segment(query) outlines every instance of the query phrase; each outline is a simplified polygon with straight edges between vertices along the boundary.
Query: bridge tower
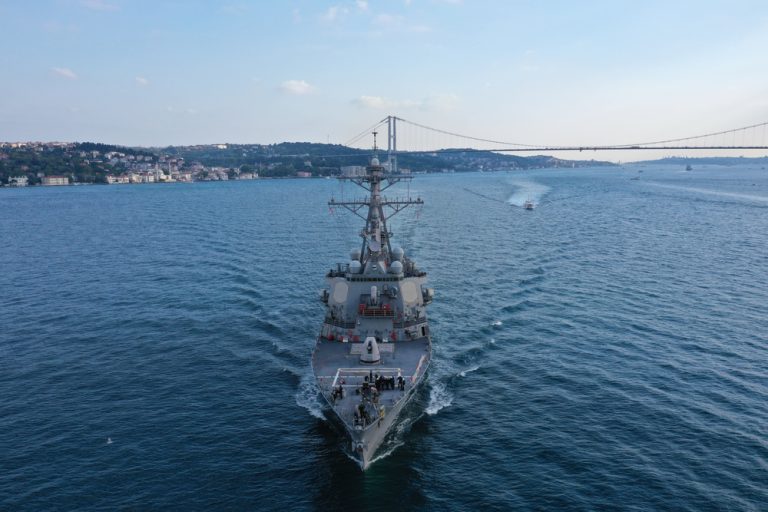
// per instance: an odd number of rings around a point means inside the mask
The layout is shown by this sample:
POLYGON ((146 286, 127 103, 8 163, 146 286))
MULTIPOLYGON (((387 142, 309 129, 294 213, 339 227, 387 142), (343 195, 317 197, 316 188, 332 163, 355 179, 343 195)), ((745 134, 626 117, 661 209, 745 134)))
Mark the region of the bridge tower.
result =
POLYGON ((389 167, 389 172, 393 174, 398 174, 397 159, 397 117, 389 115, 391 116, 387 116, 388 138, 387 155, 389 167))

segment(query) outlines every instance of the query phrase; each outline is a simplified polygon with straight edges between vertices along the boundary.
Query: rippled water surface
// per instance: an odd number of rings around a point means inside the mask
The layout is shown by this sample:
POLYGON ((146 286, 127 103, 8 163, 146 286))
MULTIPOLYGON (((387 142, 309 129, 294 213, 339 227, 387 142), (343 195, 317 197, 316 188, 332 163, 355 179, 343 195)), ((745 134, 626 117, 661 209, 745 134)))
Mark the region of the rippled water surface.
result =
POLYGON ((409 189, 427 201, 421 212, 404 212, 393 226, 396 239, 429 275, 438 296, 430 309, 435 351, 428 383, 406 415, 385 456, 363 474, 344 452, 345 441, 323 415, 310 378, 309 356, 324 313, 317 297, 326 270, 356 246, 360 221, 327 209, 326 199, 357 196, 332 180, 290 180, 225 183, 0 190, 0 510, 134 509, 221 510, 766 510, 768 487, 768 173, 760 168, 627 168, 422 176, 409 189), (532 212, 519 207, 529 198, 538 205, 532 212))

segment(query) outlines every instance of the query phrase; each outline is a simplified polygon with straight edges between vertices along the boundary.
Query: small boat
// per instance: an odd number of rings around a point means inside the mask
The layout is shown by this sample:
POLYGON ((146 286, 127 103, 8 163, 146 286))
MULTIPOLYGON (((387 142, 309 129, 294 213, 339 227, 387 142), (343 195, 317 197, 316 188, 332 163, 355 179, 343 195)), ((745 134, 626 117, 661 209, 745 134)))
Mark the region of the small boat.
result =
POLYGON ((693 168, 692 167, 689 163, 688 165, 686 165, 685 171, 692 171, 693 168))
POLYGON ((533 210, 535 206, 532 200, 528 199, 524 202, 523 207, 526 210, 533 210))

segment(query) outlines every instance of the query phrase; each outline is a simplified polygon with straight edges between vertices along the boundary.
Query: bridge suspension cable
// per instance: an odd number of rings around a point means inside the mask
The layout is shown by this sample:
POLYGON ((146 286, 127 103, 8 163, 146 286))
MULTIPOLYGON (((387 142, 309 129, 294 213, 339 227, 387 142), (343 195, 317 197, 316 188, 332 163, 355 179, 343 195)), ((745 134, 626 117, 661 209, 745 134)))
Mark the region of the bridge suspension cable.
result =
MULTIPOLYGON (((457 152, 567 152, 632 150, 768 150, 768 141, 766 137, 768 130, 768 121, 737 128, 707 133, 698 135, 624 144, 570 145, 546 145, 504 141, 467 135, 426 125, 395 116, 387 116, 350 139, 345 145, 349 147, 370 136, 371 132, 381 129, 385 124, 390 135, 390 159, 396 162, 396 154, 427 154, 439 151, 448 153, 457 152), (399 148, 394 142, 395 125, 397 121, 409 127, 405 141, 399 148), (451 137, 476 144, 450 142, 445 136, 451 137), (439 138, 429 140, 430 134, 436 134, 439 138), (403 145, 409 145, 411 149, 401 149, 403 145), (728 135, 733 135, 732 140, 725 140, 728 135), (477 145, 493 145, 482 148, 477 145), (762 134, 757 132, 762 127, 762 134)), ((400 133, 402 142, 404 133, 400 133)))
MULTIPOLYGON (((484 151, 505 152, 562 151, 639 150, 726 150, 731 149, 768 150, 768 141, 766 141, 766 131, 768 127, 768 121, 737 128, 684 137, 673 138, 635 143, 623 144, 575 145, 546 145, 503 141, 480 137, 471 136, 429 126, 391 115, 391 119, 421 130, 473 142, 479 142, 496 146, 491 148, 463 147, 447 144, 445 140, 438 146, 412 150, 398 151, 399 154, 409 154, 430 153, 435 151, 454 152, 461 151, 472 152, 484 151), (733 135, 732 143, 727 143, 722 139, 729 134, 733 135), (709 138, 708 144, 690 144, 695 141, 704 141, 709 138), (742 133, 738 145, 736 138, 737 133, 742 133), (747 141, 750 129, 753 140, 747 141), (756 131, 762 127, 762 138, 756 131), (711 140, 718 136, 720 140, 711 140)), ((386 118, 380 124, 386 123, 386 118)))
POLYGON ((768 126, 768 121, 748 126, 716 132, 693 136, 671 139, 649 142, 636 143, 630 144, 617 145, 615 146, 621 148, 628 146, 648 146, 662 144, 667 144, 701 139, 734 133, 762 127, 768 126))
POLYGON ((371 133, 384 125, 388 122, 389 117, 387 117, 372 125, 353 137, 347 142, 344 145, 348 147, 351 147, 362 139, 371 135, 371 133))
POLYGON ((399 117, 392 116, 397 120, 416 127, 432 131, 438 133, 464 139, 495 144, 499 145, 508 146, 531 147, 529 148, 541 147, 541 145, 527 144, 499 141, 488 139, 464 135, 449 131, 431 127, 404 119, 399 117))
MULTIPOLYGON (((761 149, 767 146, 763 144, 747 144, 737 145, 713 144, 709 146, 683 145, 678 145, 666 148, 658 148, 659 145, 677 143, 698 140, 742 132, 753 129, 768 127, 768 121, 738 128, 685 137, 625 144, 591 145, 587 146, 530 144, 526 143, 500 141, 486 138, 470 136, 432 127, 397 117, 392 116, 397 120, 412 126, 437 133, 471 141, 488 143, 507 147, 504 149, 495 149, 491 151, 507 151, 511 152, 516 151, 542 150, 553 151, 639 149, 732 149, 761 149)), ((423 151, 404 151, 408 153, 421 152, 423 151)))

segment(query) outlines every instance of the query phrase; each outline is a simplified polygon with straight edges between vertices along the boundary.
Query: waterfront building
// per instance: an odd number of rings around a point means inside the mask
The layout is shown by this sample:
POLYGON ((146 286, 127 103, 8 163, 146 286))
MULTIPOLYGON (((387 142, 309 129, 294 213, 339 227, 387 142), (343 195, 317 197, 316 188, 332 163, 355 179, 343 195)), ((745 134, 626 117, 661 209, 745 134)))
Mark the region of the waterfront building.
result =
POLYGON ((346 177, 365 176, 365 166, 360 166, 354 165, 356 166, 341 166, 341 172, 342 176, 346 177))
POLYGON ((10 177, 9 180, 8 185, 12 187, 26 187, 28 184, 28 177, 26 176, 16 176, 14 177, 10 177))
POLYGON ((69 178, 65 176, 52 175, 50 176, 46 176, 42 178, 42 185, 47 186, 58 186, 69 185, 69 178))

